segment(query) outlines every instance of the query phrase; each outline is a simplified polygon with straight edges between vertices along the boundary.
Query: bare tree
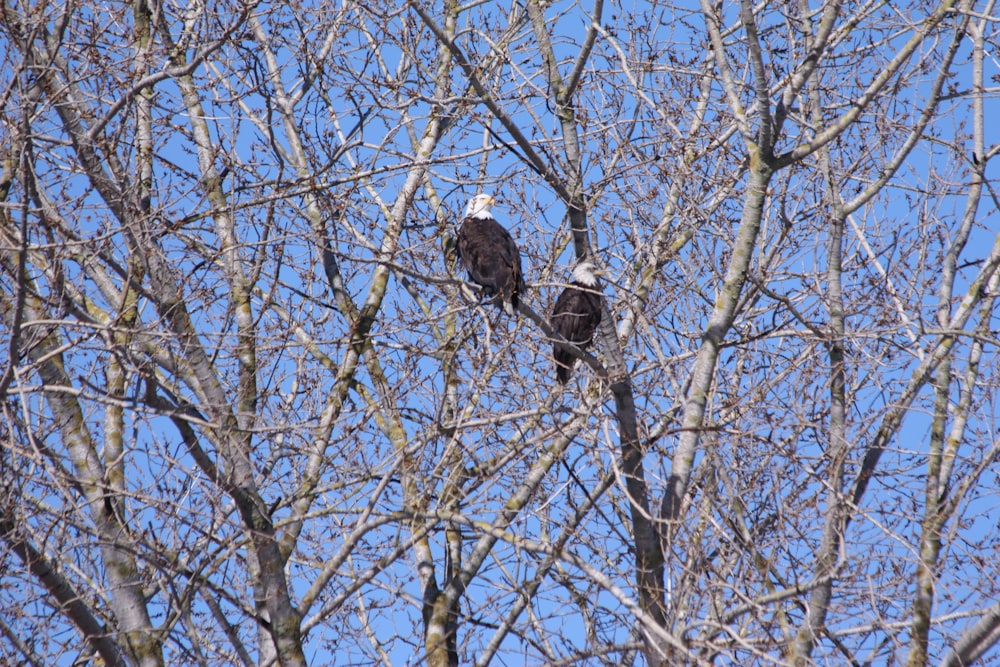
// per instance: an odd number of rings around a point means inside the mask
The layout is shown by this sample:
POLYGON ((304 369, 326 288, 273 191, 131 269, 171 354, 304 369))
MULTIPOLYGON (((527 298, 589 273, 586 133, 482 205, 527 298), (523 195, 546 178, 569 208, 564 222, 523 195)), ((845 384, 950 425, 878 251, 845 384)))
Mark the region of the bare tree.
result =
POLYGON ((152 0, 113 6, 70 0, 58 5, 2 4, 0 255, 3 417, 0 456, 0 657, 18 664, 648 664, 967 664, 996 660, 998 621, 996 490, 998 371, 994 313, 1000 262, 992 171, 1000 139, 992 125, 998 19, 993 2, 638 4, 479 3, 167 4, 152 0), (467 198, 484 190, 499 196, 498 216, 519 242, 529 284, 518 318, 493 311, 456 264, 451 236, 467 198), (566 388, 555 381, 547 314, 576 261, 587 258, 604 267, 606 304, 596 343, 566 388))

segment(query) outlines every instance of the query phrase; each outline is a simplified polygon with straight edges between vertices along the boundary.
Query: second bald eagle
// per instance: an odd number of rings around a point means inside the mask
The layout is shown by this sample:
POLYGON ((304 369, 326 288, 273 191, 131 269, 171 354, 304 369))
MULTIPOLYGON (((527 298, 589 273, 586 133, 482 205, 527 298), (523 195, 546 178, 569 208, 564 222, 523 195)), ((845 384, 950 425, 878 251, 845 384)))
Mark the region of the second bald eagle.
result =
MULTIPOLYGON (((598 271, 593 263, 585 261, 578 264, 573 271, 573 281, 559 296, 554 306, 550 320, 552 328, 564 338, 582 349, 588 348, 592 341, 594 333, 601 320, 602 314, 602 294, 598 287, 598 271)), ((570 352, 562 348, 559 343, 554 343, 552 353, 556 368, 557 381, 566 385, 577 358, 570 352)))
POLYGON ((479 194, 472 198, 467 205, 464 218, 457 236, 457 248, 458 254, 471 280, 482 287, 485 294, 493 297, 493 303, 502 308, 510 315, 516 316, 520 293, 524 290, 524 284, 519 251, 510 233, 493 218, 490 208, 495 199, 487 194, 479 194))

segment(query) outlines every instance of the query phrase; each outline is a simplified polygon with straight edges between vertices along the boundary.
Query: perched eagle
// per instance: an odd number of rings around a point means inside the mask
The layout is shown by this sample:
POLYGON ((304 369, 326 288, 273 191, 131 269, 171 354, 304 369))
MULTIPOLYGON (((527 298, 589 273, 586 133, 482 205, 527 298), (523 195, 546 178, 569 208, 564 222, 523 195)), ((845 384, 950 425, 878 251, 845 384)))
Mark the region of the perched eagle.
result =
POLYGON ((490 210, 495 198, 487 194, 479 194, 472 198, 467 205, 464 218, 457 235, 457 248, 458 254, 471 280, 482 287, 486 294, 493 297, 492 302, 502 308, 510 315, 516 315, 520 292, 524 289, 523 277, 519 251, 510 233, 496 221, 490 210))
MULTIPOLYGON (((601 320, 602 314, 602 295, 598 288, 598 272, 594 264, 587 260, 578 264, 573 271, 573 281, 559 296, 554 306, 550 320, 553 330, 583 350, 590 346, 595 331, 601 320)), ((553 358, 555 362, 557 379, 562 384, 566 384, 569 378, 576 359, 569 351, 562 349, 558 343, 553 343, 553 358)))

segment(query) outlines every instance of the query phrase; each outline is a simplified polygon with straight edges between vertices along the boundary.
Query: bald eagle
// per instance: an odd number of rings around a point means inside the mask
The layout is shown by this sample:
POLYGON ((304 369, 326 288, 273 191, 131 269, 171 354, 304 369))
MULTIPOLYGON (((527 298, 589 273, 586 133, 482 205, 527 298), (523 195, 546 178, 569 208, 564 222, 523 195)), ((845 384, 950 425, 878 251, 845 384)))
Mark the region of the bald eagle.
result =
POLYGON ((458 254, 471 280, 482 287, 485 294, 493 297, 492 302, 512 316, 516 315, 520 294, 524 286, 519 250, 509 232, 497 222, 490 210, 495 198, 487 194, 479 194, 472 198, 467 205, 464 218, 457 236, 457 248, 458 254))
MULTIPOLYGON (((578 264, 573 271, 573 281, 559 296, 554 306, 550 320, 553 330, 582 349, 589 347, 595 331, 601 320, 602 312, 602 295, 598 288, 598 271, 593 263, 585 261, 578 264)), ((554 342, 553 347, 553 358, 555 363, 557 380, 562 384, 566 384, 569 378, 576 359, 573 354, 554 342)))

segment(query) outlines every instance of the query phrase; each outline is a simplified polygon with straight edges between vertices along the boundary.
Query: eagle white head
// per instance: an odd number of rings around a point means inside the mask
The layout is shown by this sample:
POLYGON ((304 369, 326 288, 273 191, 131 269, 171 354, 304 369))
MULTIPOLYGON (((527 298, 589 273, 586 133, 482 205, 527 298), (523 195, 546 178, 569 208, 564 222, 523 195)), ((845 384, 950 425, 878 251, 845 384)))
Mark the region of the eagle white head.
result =
POLYGON ((465 213, 465 217, 480 218, 489 218, 493 217, 490 208, 495 202, 494 197, 488 194, 482 193, 475 196, 468 202, 465 213))
POLYGON ((602 272, 598 270, 595 264, 589 261, 584 261, 579 263, 574 267, 572 275, 574 280, 583 286, 592 288, 597 286, 597 278, 602 272))

